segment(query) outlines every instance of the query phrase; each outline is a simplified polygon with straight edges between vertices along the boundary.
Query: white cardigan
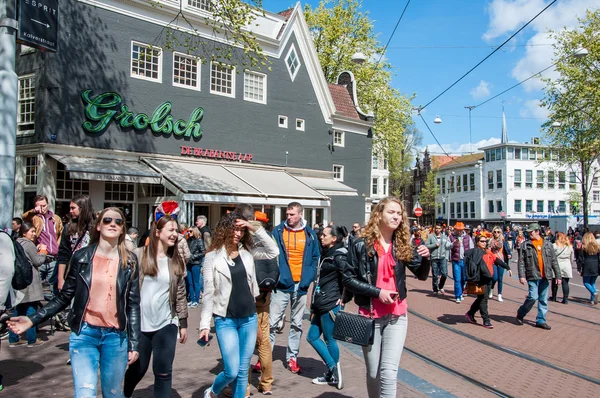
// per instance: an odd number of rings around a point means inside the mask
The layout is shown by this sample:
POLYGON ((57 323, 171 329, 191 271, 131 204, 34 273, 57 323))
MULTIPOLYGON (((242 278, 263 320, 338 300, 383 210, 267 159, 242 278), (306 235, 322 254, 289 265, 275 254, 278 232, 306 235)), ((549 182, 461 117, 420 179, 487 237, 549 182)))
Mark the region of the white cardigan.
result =
MULTIPOLYGON (((202 270, 204 281, 204 289, 201 314, 200 326, 200 330, 206 329, 210 329, 211 319, 213 314, 225 317, 232 290, 231 274, 229 268, 234 262, 227 253, 224 246, 221 249, 207 253, 204 259, 202 270)), ((262 247, 256 247, 249 251, 240 244, 239 253, 246 269, 247 279, 248 284, 253 297, 257 297, 260 293, 256 277, 254 259, 269 259, 276 258, 279 254, 279 250, 275 242, 261 226, 255 233, 254 238, 258 240, 262 243, 262 247)))

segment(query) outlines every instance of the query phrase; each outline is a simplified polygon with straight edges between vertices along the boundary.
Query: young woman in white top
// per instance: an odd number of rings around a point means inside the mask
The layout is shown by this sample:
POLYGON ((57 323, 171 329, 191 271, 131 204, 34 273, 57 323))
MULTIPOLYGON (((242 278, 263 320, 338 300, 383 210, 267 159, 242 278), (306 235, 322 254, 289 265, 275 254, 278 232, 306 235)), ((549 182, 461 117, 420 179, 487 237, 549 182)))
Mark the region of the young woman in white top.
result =
POLYGON ((553 246, 556 254, 560 270, 560 275, 557 275, 552 281, 552 295, 548 301, 557 301, 558 286, 555 280, 560 277, 562 280, 562 284, 563 299, 561 302, 564 304, 568 304, 569 289, 569 281, 572 277, 572 268, 576 266, 574 252, 569 239, 563 232, 556 232, 556 241, 553 246))
POLYGON ((178 333, 180 343, 186 344, 187 336, 187 304, 184 277, 186 273, 185 262, 176 246, 178 235, 178 225, 176 219, 168 215, 164 215, 152 226, 149 236, 149 244, 134 251, 140 261, 140 292, 141 332, 139 347, 140 356, 138 361, 128 368, 125 376, 124 389, 124 397, 131 397, 136 386, 144 376, 149 366, 151 356, 153 356, 154 390, 153 397, 170 397, 172 382, 172 367, 178 333))
POLYGON ((207 340, 213 315, 217 337, 225 369, 217 376, 212 385, 204 394, 204 398, 216 398, 227 384, 231 384, 234 398, 245 398, 250 361, 256 342, 258 326, 255 299, 260 293, 256 278, 254 259, 273 259, 280 254, 277 246, 262 227, 250 223, 236 212, 223 215, 213 234, 212 242, 205 257, 203 268, 204 292, 200 326, 200 339, 207 340), (262 247, 253 247, 250 232, 260 241, 262 247))

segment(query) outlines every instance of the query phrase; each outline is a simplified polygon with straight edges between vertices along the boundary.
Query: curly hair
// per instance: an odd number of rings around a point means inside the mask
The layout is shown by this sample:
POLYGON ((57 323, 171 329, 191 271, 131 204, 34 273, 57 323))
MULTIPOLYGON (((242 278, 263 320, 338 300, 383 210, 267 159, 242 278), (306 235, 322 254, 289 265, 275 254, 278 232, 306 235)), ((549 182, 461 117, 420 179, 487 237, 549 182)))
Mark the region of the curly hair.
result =
MULTIPOLYGON (((247 220, 247 219, 238 213, 232 212, 233 213, 228 213, 222 216, 217 225, 213 234, 212 242, 208 250, 208 252, 220 250, 224 246, 228 254, 238 249, 238 247, 233 243, 234 232, 236 228, 236 220, 240 219, 247 220)), ((248 249, 252 248, 252 239, 248 230, 246 228, 240 242, 243 246, 248 249)))
POLYGON ((380 224, 382 220, 382 214, 386 205, 392 202, 399 204, 402 210, 402 219, 400 225, 393 233, 392 240, 395 246, 395 259, 407 262, 411 260, 412 254, 412 249, 411 240, 407 215, 404 207, 400 199, 392 196, 388 196, 380 201, 373 209, 365 230, 361 235, 366 241, 369 255, 372 255, 375 242, 381 238, 380 224))

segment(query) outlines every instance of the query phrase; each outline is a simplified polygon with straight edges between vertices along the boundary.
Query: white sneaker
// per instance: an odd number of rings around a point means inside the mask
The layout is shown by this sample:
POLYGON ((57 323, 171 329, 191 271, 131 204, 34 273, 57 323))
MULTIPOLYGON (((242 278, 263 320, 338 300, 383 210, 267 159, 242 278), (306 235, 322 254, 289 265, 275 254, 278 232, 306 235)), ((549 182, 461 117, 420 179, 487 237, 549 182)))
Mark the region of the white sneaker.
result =
POLYGON ((456 303, 461 303, 461 298, 459 297, 457 298, 456 299, 456 303))
POLYGON ((497 299, 498 302, 503 302, 503 299, 501 294, 498 294, 497 299))
POLYGON ((488 296, 489 299, 492 299, 493 297, 493 291, 490 291, 489 295, 488 296))
POLYGON ((444 295, 445 295, 445 293, 444 289, 440 289, 439 292, 439 294, 444 295))

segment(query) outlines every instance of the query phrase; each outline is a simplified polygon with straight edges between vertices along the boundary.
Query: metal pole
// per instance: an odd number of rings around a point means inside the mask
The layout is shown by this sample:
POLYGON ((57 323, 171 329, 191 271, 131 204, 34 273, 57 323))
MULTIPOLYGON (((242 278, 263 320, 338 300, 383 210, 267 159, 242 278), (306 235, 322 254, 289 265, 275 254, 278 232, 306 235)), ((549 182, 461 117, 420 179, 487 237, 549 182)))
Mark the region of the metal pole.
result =
POLYGON ((16 34, 17 22, 14 17, 15 11, 14 0, 0 0, 0 171, 0 204, 0 228, 9 231, 12 223, 14 203, 15 168, 16 140, 18 80, 15 70, 16 40, 16 34))

